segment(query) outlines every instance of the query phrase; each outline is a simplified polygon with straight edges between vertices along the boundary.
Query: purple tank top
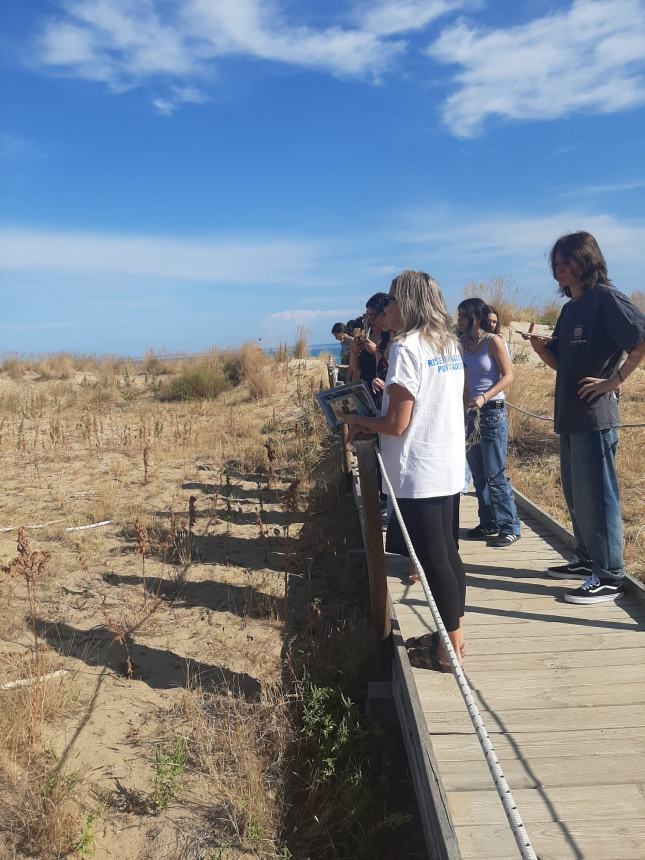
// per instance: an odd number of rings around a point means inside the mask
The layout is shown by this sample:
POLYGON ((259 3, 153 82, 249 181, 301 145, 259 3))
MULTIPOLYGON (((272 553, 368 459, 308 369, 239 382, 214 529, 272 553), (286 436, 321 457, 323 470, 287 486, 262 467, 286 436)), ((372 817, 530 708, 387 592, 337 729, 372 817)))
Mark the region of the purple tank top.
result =
MULTIPOLYGON (((465 370, 466 384, 471 393, 472 398, 485 393, 498 381, 502 374, 495 360, 488 351, 493 334, 489 334, 480 344, 475 352, 469 353, 463 348, 463 362, 465 370)), ((498 392, 491 400, 504 400, 504 392, 498 392)))

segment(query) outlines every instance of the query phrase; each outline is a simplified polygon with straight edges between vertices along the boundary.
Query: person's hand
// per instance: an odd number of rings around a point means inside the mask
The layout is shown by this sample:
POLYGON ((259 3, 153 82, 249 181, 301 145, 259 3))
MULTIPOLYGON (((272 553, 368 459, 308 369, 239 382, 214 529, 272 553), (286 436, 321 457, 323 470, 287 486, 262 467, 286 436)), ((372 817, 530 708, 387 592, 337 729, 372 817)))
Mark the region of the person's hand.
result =
POLYGON ((479 394, 469 402, 467 408, 470 409, 480 410, 486 402, 486 398, 483 394, 479 394))
POLYGON ((551 337, 532 333, 536 324, 532 321, 530 324, 527 332, 516 330, 524 340, 528 340, 532 348, 538 355, 542 355, 545 351, 547 345, 554 339, 551 337))
POLYGON ((601 395, 608 392, 615 391, 620 387, 620 380, 616 377, 605 379, 589 377, 585 377, 579 381, 578 395, 580 399, 591 402, 601 395))
POLYGON ((362 416, 356 415, 349 415, 345 422, 348 426, 350 435, 350 440, 352 441, 358 437, 364 435, 373 435, 374 431, 362 424, 362 416))
POLYGON ((375 355, 377 350, 377 346, 374 342, 369 339, 365 339, 362 343, 363 349, 371 355, 375 355))
POLYGON ((385 388, 385 384, 384 380, 380 379, 379 377, 375 377, 372 382, 372 389, 373 393, 378 394, 379 392, 383 392, 385 388))

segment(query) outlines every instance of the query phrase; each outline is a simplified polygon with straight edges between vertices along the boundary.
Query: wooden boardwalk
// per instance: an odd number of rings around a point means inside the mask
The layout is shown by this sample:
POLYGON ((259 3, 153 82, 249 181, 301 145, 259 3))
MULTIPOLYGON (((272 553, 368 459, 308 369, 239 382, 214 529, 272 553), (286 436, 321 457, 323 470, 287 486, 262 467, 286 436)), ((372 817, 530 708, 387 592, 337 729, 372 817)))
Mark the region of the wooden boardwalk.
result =
MULTIPOLYGON (((523 539, 507 549, 491 549, 481 542, 461 541, 460 551, 467 571, 466 643, 465 671, 539 860, 633 860, 645 858, 645 602, 635 589, 619 603, 585 607, 567 603, 561 598, 565 588, 578 584, 549 579, 543 570, 570 552, 563 540, 531 516, 523 515, 523 539)), ((441 829, 443 845, 431 854, 435 857, 501 860, 520 856, 463 701, 452 675, 410 668, 401 640, 435 629, 421 585, 407 583, 407 559, 387 557, 387 575, 395 636, 394 693, 416 781, 422 817, 441 829)), ((471 495, 462 497, 462 531, 477 524, 475 500, 471 495)), ((437 832, 427 835, 430 844, 437 844, 437 832)))

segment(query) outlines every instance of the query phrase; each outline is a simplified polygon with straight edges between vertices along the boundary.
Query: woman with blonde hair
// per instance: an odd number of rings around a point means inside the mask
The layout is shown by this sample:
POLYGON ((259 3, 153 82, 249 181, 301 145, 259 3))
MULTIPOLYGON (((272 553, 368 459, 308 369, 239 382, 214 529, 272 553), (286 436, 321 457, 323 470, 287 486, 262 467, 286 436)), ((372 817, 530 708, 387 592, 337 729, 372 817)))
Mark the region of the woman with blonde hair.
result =
MULTIPOLYGON (((380 417, 367 418, 352 415, 349 422, 358 431, 379 432, 382 459, 413 546, 423 568, 455 652, 461 663, 463 645, 463 622, 465 602, 465 573, 453 537, 453 497, 462 489, 465 464, 464 426, 462 396, 464 375, 462 360, 442 294, 435 280, 424 272, 405 271, 393 280, 384 314, 386 325, 393 337, 380 417)), ((428 649, 417 649, 416 663, 449 672, 449 661, 437 634, 433 634, 428 649)), ((391 516, 386 543, 388 551, 407 554, 397 518, 391 516)))

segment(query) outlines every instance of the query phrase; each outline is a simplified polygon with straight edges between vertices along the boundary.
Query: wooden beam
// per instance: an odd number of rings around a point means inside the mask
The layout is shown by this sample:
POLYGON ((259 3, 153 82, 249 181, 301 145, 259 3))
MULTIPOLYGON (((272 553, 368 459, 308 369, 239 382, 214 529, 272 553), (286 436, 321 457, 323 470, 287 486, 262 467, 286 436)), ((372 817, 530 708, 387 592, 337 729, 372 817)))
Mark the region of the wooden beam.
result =
POLYGON ((389 677, 391 670, 391 622, 379 498, 377 462, 375 448, 376 442, 375 438, 354 441, 358 464, 362 509, 364 542, 369 576, 372 618, 379 662, 379 674, 383 677, 389 677))

